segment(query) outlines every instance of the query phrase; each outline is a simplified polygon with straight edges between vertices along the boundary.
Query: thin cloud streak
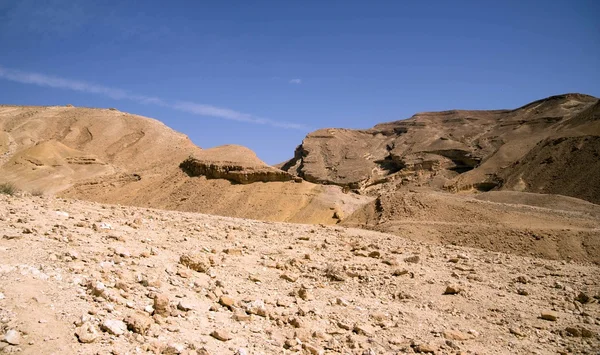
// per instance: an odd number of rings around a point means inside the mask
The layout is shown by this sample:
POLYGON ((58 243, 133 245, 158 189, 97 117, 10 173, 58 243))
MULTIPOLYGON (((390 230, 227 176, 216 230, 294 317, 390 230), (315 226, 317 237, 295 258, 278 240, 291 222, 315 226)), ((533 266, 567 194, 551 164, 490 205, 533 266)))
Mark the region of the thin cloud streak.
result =
POLYGON ((209 105, 199 104, 188 102, 178 102, 173 105, 167 105, 171 108, 182 111, 199 115, 217 117, 234 121, 256 124, 268 125, 281 128, 297 129, 302 130, 307 128, 304 125, 286 122, 280 122, 254 116, 238 112, 230 109, 217 107, 209 105))
POLYGON ((64 89, 103 95, 117 100, 126 99, 145 104, 167 105, 164 101, 158 98, 141 95, 137 95, 131 94, 124 90, 84 82, 36 73, 26 72, 5 68, 0 65, 0 77, 8 80, 25 84, 32 84, 40 86, 64 89))
POLYGON ((302 83, 302 79, 298 78, 294 79, 292 79, 288 82, 291 84, 295 84, 298 85, 302 83))
POLYGON ((109 87, 53 76, 10 69, 0 66, 0 78, 11 81, 45 87, 64 89, 106 96, 118 100, 130 100, 141 104, 162 106, 176 110, 201 116, 205 116, 246 123, 254 124, 267 125, 280 128, 304 130, 307 128, 303 125, 287 122, 276 121, 258 117, 226 108, 203 104, 181 101, 170 103, 160 98, 130 93, 122 89, 109 87))

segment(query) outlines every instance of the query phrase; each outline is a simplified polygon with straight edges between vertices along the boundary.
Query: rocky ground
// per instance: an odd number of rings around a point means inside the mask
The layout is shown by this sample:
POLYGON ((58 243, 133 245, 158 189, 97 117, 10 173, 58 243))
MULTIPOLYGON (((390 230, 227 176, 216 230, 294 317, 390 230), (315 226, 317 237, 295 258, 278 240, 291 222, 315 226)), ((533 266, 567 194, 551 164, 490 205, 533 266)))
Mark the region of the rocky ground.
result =
POLYGON ((546 260, 454 246, 428 245, 388 234, 337 227, 275 223, 189 213, 107 205, 46 197, 0 195, 0 352, 32 354, 389 354, 416 353, 455 354, 540 354, 577 353, 598 354, 600 350, 600 268, 594 264, 546 260))

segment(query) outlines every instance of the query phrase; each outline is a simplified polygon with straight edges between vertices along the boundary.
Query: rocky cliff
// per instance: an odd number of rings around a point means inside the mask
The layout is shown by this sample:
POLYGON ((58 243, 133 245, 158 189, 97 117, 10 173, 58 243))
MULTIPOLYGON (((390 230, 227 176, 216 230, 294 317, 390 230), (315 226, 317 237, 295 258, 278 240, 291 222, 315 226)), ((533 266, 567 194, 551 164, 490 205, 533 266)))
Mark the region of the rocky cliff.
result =
POLYGON ((267 166, 261 167, 244 166, 231 162, 214 162, 204 161, 191 157, 189 157, 180 164, 180 168, 191 177, 204 176, 208 179, 225 179, 235 183, 244 184, 259 182, 289 181, 295 178, 290 174, 281 170, 267 166))
MULTIPOLYGON (((481 111, 456 110, 419 113, 408 119, 380 124, 367 130, 323 129, 308 134, 296 151, 294 158, 282 165, 282 169, 316 183, 346 186, 352 189, 367 190, 372 186, 390 183, 396 185, 426 186, 454 191, 473 189, 482 191, 514 187, 504 184, 512 166, 543 140, 586 135, 600 136, 600 121, 597 117, 598 98, 580 94, 564 94, 539 100, 516 109, 481 111)), ((600 172, 586 169, 582 166, 577 169, 590 181, 600 181, 600 172)), ((536 181, 532 180, 528 190, 536 190, 536 181)), ((569 154, 562 154, 561 159, 569 160, 569 154)), ((573 190, 571 195, 578 197, 578 193, 573 190)))

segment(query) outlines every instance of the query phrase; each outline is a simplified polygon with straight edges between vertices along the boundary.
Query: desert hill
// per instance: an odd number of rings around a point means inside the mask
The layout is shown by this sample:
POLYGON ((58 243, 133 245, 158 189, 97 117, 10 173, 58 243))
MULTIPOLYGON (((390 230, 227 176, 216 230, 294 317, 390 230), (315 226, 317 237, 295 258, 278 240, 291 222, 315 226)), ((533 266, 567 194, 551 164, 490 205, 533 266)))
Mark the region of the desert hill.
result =
POLYGON ((172 165, 201 150, 184 135, 170 129, 159 121, 125 113, 112 109, 97 109, 68 107, 0 106, 0 169, 3 181, 12 181, 22 188, 29 190, 40 190, 50 193, 59 192, 82 180, 121 173, 127 174, 132 178, 141 172, 172 165))
POLYGON ((282 170, 265 164, 248 148, 232 144, 203 150, 196 146, 184 135, 170 129, 158 121, 109 109, 0 106, 0 182, 12 182, 25 191, 98 202, 212 214, 269 221, 333 224, 387 232, 413 240, 445 245, 454 244, 522 255, 600 263, 600 214, 597 207, 600 181, 598 163, 600 122, 598 99, 586 95, 569 94, 543 99, 514 110, 476 111, 452 111, 418 114, 407 120, 381 124, 369 130, 325 129, 310 133, 296 152, 296 157, 281 166, 282 170))
POLYGON ((600 183, 597 175, 600 170, 600 136, 586 136, 551 138, 545 139, 541 141, 523 157, 500 175, 503 182, 503 189, 529 191, 547 194, 561 194, 569 196, 575 196, 595 203, 600 205, 600 183))
POLYGON ((30 354, 287 354, 384 354, 417 353, 537 354, 572 353, 593 354, 600 346, 600 206, 598 202, 598 99, 582 95, 565 95, 539 101, 512 111, 458 111, 419 114, 408 120, 379 125, 368 131, 322 130, 309 134, 293 160, 282 165, 283 170, 265 164, 250 149, 232 144, 203 150, 158 121, 109 109, 0 106, 0 352, 30 354))
POLYGON ((346 186, 368 192, 371 187, 391 182, 395 185, 426 186, 454 191, 474 189, 482 191, 495 190, 516 190, 563 194, 596 202, 600 201, 600 169, 590 169, 589 163, 598 163, 598 137, 600 133, 599 101, 595 97, 579 94, 566 94, 542 99, 513 110, 469 111, 461 110, 419 113, 409 119, 381 124, 367 130, 323 129, 310 133, 297 149, 294 158, 282 165, 282 169, 313 182, 346 186), (539 163, 546 160, 544 146, 560 144, 560 148, 551 164, 552 173, 545 171, 550 167, 539 163), (588 186, 574 187, 569 185, 579 184, 585 180, 588 186), (571 179, 577 175, 577 184, 571 179), (554 180, 551 186, 547 185, 550 179, 554 180))
POLYGON ((372 197, 342 194, 341 188, 295 182, 292 175, 263 163, 252 151, 244 147, 229 145, 202 150, 195 145, 184 135, 174 131, 157 120, 121 112, 114 109, 98 109, 58 106, 48 107, 0 105, 0 182, 13 182, 18 188, 35 193, 57 193, 63 196, 101 202, 198 212, 267 220, 335 224, 341 215, 348 215, 372 197))
POLYGON ((406 120, 380 124, 368 130, 322 129, 308 134, 296 151, 293 159, 281 165, 282 169, 313 182, 344 186, 359 194, 375 197, 345 220, 341 224, 391 233, 410 239, 445 244, 464 245, 498 251, 565 259, 600 261, 600 216, 597 204, 600 200, 600 101, 595 97, 578 94, 566 94, 542 99, 513 110, 471 111, 458 110, 420 113, 406 120))

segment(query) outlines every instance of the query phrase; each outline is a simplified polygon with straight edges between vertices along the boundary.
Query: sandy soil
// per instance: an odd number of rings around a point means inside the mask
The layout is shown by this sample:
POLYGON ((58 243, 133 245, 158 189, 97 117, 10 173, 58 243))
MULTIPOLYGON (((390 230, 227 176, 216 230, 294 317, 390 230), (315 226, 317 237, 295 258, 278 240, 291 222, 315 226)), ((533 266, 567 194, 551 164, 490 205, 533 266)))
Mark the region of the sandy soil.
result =
POLYGON ((600 263, 600 206, 571 197, 520 192, 497 191, 477 194, 456 194, 422 189, 409 191, 399 191, 383 195, 366 205, 342 222, 343 225, 365 228, 390 233, 413 240, 446 245, 460 245, 527 256, 600 263))
POLYGON ((395 235, 338 227, 275 223, 189 213, 110 205, 56 198, 0 195, 0 352, 32 354, 394 354, 418 352, 441 354, 535 354, 578 353, 597 354, 600 347, 600 268, 590 263, 547 260, 455 246, 438 246, 410 240, 395 235))

